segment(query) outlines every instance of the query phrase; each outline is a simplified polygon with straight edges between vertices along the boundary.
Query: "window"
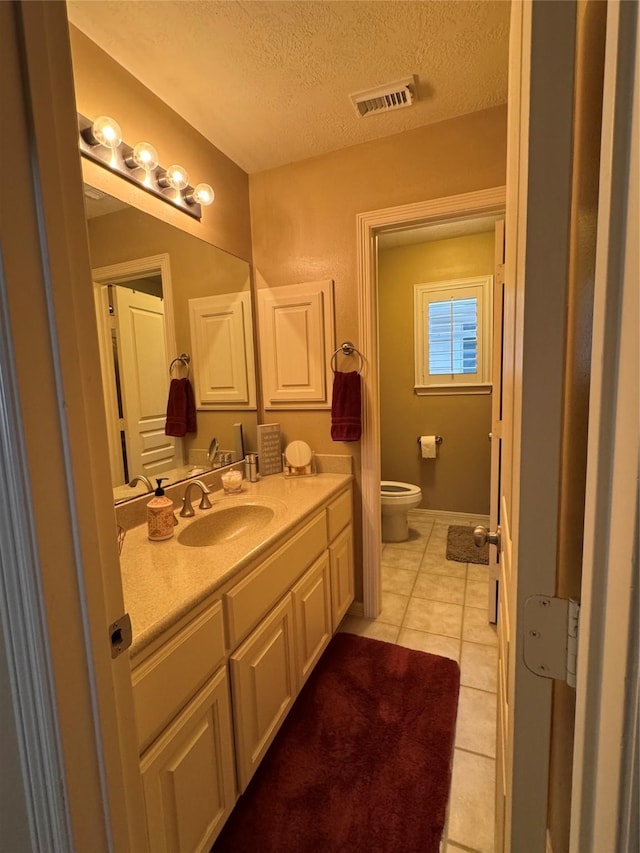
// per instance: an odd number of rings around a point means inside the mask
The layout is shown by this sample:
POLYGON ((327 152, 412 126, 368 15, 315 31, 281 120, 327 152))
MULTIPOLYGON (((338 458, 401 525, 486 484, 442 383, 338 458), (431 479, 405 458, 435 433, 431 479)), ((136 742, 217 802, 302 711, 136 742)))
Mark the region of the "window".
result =
POLYGON ((465 279, 414 285, 415 373, 415 390, 417 394, 488 393, 491 389, 490 365, 491 359, 492 275, 465 279))

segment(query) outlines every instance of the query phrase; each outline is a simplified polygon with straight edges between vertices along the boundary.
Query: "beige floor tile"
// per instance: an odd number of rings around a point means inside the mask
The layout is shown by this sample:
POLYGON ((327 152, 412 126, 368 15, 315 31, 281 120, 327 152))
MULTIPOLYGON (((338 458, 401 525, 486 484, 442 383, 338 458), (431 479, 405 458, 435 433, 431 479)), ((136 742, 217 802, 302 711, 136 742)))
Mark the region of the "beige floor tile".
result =
POLYGON ((467 686, 491 692, 497 692, 497 648, 485 645, 463 641, 461 655, 461 684, 467 686))
POLYGON ((398 626, 402 624, 409 601, 408 595, 402 595, 391 592, 382 592, 381 598, 382 604, 381 611, 376 620, 398 626))
POLYGON ((488 583, 489 577, 489 570, 488 565, 468 563, 467 579, 471 581, 483 582, 488 583))
POLYGON ((496 738, 497 698, 494 694, 461 685, 458 711, 455 746, 461 748, 482 754, 495 759, 496 738))
POLYGON ((485 853, 494 853, 494 798, 495 760, 456 749, 454 753, 453 771, 449 812, 448 841, 485 853))
POLYGON ((488 612, 486 607, 482 608, 465 607, 463 615, 463 640, 493 646, 497 646, 498 643, 496 626, 488 622, 488 612))
POLYGON ((463 605, 464 600, 465 588, 465 580, 461 578, 457 578, 443 575, 420 572, 418 574, 412 594, 416 597, 463 605))
POLYGON ((462 579, 466 578, 467 563, 445 560, 444 553, 440 554, 433 553, 427 548, 419 567, 420 571, 434 574, 445 575, 462 579))
POLYGON ((414 649, 449 658, 459 662, 460 652, 460 641, 455 638, 447 637, 407 628, 401 628, 400 633, 397 640, 397 644, 409 648, 414 649))
POLYGON ((411 595, 417 576, 416 572, 382 564, 381 570, 381 585, 382 591, 393 592, 405 595, 411 595))
POLYGON ((381 563, 384 565, 391 566, 417 572, 420 566, 422 558, 421 552, 408 549, 395 549, 388 545, 385 545, 382 550, 381 563))
POLYGON ((488 604, 488 581, 481 582, 468 580, 465 597, 465 605, 470 607, 487 608, 488 604))
POLYGON ((457 638, 461 638, 462 616, 462 607, 459 605, 423 599, 412 597, 409 602, 402 627, 424 631, 428 633, 457 638))
POLYGON ((446 531, 439 530, 435 524, 429 537, 428 547, 431 549, 442 549, 443 556, 446 549, 447 535, 446 531))
POLYGON ((360 617, 348 616, 341 624, 339 628, 339 632, 351 633, 392 643, 396 642, 399 631, 399 627, 386 623, 382 623, 374 620, 370 620, 360 617))
POLYGON ((408 515, 408 520, 410 528, 413 528, 421 531, 430 533, 433 526, 433 519, 416 513, 415 514, 410 511, 408 515))
POLYGON ((408 539, 398 542, 384 542, 385 549, 398 550, 424 551, 427 545, 429 538, 429 532, 416 528, 410 526, 408 539))
POLYGON ((444 849, 444 853, 458 853, 459 850, 462 853, 468 853, 469 848, 462 848, 457 845, 450 842, 446 842, 446 846, 444 849))

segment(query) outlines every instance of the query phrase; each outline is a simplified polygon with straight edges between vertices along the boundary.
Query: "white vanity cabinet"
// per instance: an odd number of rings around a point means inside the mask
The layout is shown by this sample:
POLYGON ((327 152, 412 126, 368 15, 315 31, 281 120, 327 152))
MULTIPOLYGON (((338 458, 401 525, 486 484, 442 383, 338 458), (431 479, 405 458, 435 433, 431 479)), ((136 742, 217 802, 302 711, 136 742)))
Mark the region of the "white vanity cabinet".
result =
POLYGON ((260 624, 231 657, 230 664, 233 692, 233 713, 235 726, 237 770, 239 790, 243 792, 281 725, 297 694, 293 624, 293 611, 291 599, 288 595, 260 624))
POLYGON ((352 506, 351 489, 332 501, 327 510, 328 527, 330 540, 329 549, 331 580, 332 626, 335 632, 354 599, 353 531, 352 526, 352 506))
POLYGON ((272 545, 268 555, 245 567, 164 634, 133 661, 132 678, 150 851, 208 851, 272 742, 303 685, 317 663, 354 597, 351 486, 311 514, 293 534, 272 545))
POLYGON ((155 853, 186 853, 209 850, 236 802, 233 747, 227 672, 224 665, 143 755, 141 759, 141 771, 146 809, 149 849, 155 853))
POLYGON ((298 690, 304 683, 321 656, 332 636, 332 618, 329 564, 329 555, 325 552, 312 566, 292 589, 296 646, 296 671, 298 690))
POLYGON ((187 853, 209 849, 236 802, 235 768, 230 700, 221 602, 216 600, 195 616, 178 624, 171 636, 152 650, 131 672, 141 758, 140 763, 145 802, 149 849, 157 853, 172 851, 187 853))

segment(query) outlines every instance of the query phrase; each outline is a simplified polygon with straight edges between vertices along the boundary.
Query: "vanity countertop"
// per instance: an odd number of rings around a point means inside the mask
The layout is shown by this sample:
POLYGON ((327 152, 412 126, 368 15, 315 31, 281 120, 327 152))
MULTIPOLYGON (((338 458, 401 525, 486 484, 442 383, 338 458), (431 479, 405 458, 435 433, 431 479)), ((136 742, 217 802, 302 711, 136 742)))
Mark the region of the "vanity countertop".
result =
POLYGON ((159 542, 148 541, 146 523, 128 530, 120 556, 124 601, 132 622, 133 638, 130 654, 134 657, 151 642, 246 566, 255 560, 317 509, 345 488, 352 479, 352 474, 324 474, 296 479, 274 474, 255 483, 244 482, 242 492, 237 496, 226 496, 222 490, 211 492, 212 510, 199 510, 194 496, 195 518, 184 519, 177 515, 179 522, 172 539, 159 542), (263 499, 278 509, 275 520, 262 530, 250 531, 223 544, 189 547, 179 544, 177 537, 185 526, 228 504, 250 502, 252 498, 263 499))

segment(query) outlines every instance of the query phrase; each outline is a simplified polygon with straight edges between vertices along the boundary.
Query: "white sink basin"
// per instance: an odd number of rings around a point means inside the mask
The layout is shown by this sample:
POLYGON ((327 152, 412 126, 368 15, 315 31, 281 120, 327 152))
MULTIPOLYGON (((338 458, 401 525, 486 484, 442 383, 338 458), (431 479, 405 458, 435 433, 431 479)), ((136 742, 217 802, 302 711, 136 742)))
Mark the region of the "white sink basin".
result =
POLYGON ((269 525, 276 517, 281 515, 286 507, 284 503, 273 499, 268 501, 254 499, 250 502, 237 502, 215 506, 209 511, 190 522, 177 536, 178 543, 190 547, 204 547, 229 542, 260 531, 269 525))

